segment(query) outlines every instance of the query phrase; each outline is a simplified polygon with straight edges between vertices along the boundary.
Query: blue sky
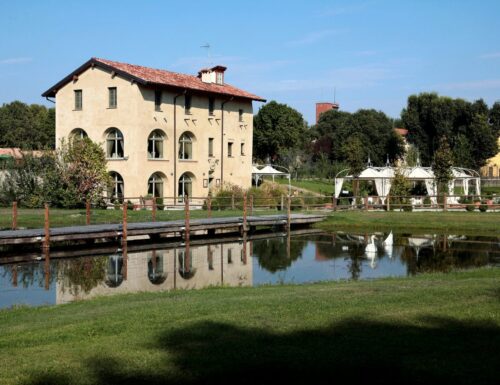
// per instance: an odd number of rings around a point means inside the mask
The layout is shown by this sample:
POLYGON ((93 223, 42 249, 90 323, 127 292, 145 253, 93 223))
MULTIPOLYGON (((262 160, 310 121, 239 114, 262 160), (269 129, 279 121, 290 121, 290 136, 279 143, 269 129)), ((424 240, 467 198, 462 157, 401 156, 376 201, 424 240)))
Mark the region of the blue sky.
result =
POLYGON ((176 2, 153 0, 131 1, 17 0, 0 2, 0 103, 20 100, 29 103, 48 103, 39 95, 92 56, 193 74, 210 63, 227 65, 226 81, 268 99, 286 103, 299 110, 310 123, 314 123, 314 110, 316 101, 332 101, 335 87, 337 101, 343 110, 354 111, 360 108, 375 108, 397 118, 410 94, 427 91, 473 100, 481 97, 490 105, 500 98, 500 0, 466 1, 457 0, 371 1, 202 1, 176 2), (208 42, 212 46, 209 61, 206 49, 199 47, 208 42))

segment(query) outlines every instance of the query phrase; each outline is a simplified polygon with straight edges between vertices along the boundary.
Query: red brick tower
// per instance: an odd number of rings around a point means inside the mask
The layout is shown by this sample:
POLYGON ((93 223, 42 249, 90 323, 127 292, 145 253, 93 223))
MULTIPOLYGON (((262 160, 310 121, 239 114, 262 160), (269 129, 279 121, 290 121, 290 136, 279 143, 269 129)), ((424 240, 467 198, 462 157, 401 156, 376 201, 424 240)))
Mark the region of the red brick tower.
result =
POLYGON ((319 102, 321 103, 316 103, 316 123, 318 123, 319 118, 321 114, 327 111, 332 110, 338 110, 339 108, 339 104, 335 103, 325 102, 319 102))

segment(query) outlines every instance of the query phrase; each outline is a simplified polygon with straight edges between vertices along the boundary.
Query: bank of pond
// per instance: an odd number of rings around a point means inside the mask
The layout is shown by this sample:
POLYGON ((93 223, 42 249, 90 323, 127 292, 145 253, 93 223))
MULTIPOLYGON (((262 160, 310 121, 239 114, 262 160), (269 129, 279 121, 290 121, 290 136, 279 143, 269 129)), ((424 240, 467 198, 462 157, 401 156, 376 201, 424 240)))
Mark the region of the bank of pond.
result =
POLYGON ((308 283, 322 281, 363 280, 387 277, 405 277, 428 272, 442 272, 486 266, 500 266, 500 236, 475 236, 455 234, 420 233, 343 231, 329 232, 310 230, 305 233, 263 233, 253 239, 239 238, 228 241, 198 241, 188 246, 182 243, 132 243, 124 250, 112 245, 86 249, 51 250, 45 253, 4 254, 0 262, 0 308, 9 308, 22 305, 34 306, 59 304, 113 294, 141 292, 156 292, 183 289, 197 289, 214 286, 252 286, 308 283))

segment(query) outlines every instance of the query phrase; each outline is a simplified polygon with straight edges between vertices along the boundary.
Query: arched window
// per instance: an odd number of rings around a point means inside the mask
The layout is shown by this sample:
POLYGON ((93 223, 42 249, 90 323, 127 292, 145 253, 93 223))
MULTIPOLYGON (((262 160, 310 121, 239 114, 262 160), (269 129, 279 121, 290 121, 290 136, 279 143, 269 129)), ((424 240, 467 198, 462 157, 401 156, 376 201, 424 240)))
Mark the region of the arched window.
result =
POLYGON ((192 251, 190 250, 188 255, 185 249, 180 249, 182 250, 178 250, 178 258, 179 266, 178 271, 180 276, 185 279, 190 279, 194 276, 196 272, 196 268, 193 267, 192 251))
POLYGON ((115 159, 119 159, 124 157, 124 140, 123 135, 120 130, 116 129, 117 128, 113 128, 108 131, 106 138, 106 152, 107 158, 115 159))
POLYGON ((194 158, 193 157, 193 153, 192 149, 193 139, 192 135, 188 133, 183 133, 180 138, 179 141, 179 159, 185 160, 194 158))
POLYGON ((80 128, 74 128, 76 129, 72 130, 69 136, 72 139, 79 138, 77 139, 82 139, 88 137, 87 133, 82 129, 80 128))
POLYGON ((123 267, 123 255, 114 255, 109 256, 106 274, 106 278, 105 282, 108 287, 113 288, 120 286, 124 279, 122 271, 123 267))
POLYGON ((163 197, 163 178, 161 174, 159 173, 155 173, 149 178, 148 183, 148 194, 154 197, 163 197))
POLYGON ((110 172, 110 176, 112 180, 111 186, 109 191, 108 192, 108 197, 112 199, 117 199, 122 202, 124 195, 124 184, 122 176, 119 173, 115 172, 110 172))
POLYGON ((162 284, 167 278, 167 272, 164 271, 164 260, 163 255, 157 255, 157 251, 152 251, 148 256, 148 278, 151 283, 157 285, 162 284))
POLYGON ((182 200, 182 197, 186 196, 191 197, 192 195, 192 178, 189 173, 184 173, 179 179, 178 188, 178 192, 179 200, 182 200))
POLYGON ((154 130, 150 135, 148 139, 148 159, 163 159, 164 155, 163 148, 164 148, 163 144, 165 136, 161 130, 154 130))

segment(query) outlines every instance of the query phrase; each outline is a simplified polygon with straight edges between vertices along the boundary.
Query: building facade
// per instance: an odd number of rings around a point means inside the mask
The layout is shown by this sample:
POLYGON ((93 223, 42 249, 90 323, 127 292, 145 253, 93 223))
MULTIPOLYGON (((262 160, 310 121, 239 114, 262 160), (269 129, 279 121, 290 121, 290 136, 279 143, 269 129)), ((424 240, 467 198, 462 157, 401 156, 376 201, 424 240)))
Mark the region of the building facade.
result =
POLYGON ((202 70, 195 76, 181 74, 102 59, 92 58, 47 91, 42 96, 56 99, 56 147, 60 146, 61 140, 77 136, 87 136, 95 142, 102 143, 113 184, 108 195, 121 198, 126 197, 135 198, 148 195, 172 198, 173 203, 179 202, 185 194, 191 197, 205 197, 211 189, 229 183, 247 188, 251 185, 252 159, 253 113, 252 101, 266 101, 260 97, 224 83, 225 67, 219 66, 202 70))
MULTIPOLYGON (((500 178, 500 152, 493 157, 487 160, 487 161, 486 165, 481 168, 481 176, 487 178, 500 178)), ((499 137, 497 142, 500 149, 500 139, 499 137)))

